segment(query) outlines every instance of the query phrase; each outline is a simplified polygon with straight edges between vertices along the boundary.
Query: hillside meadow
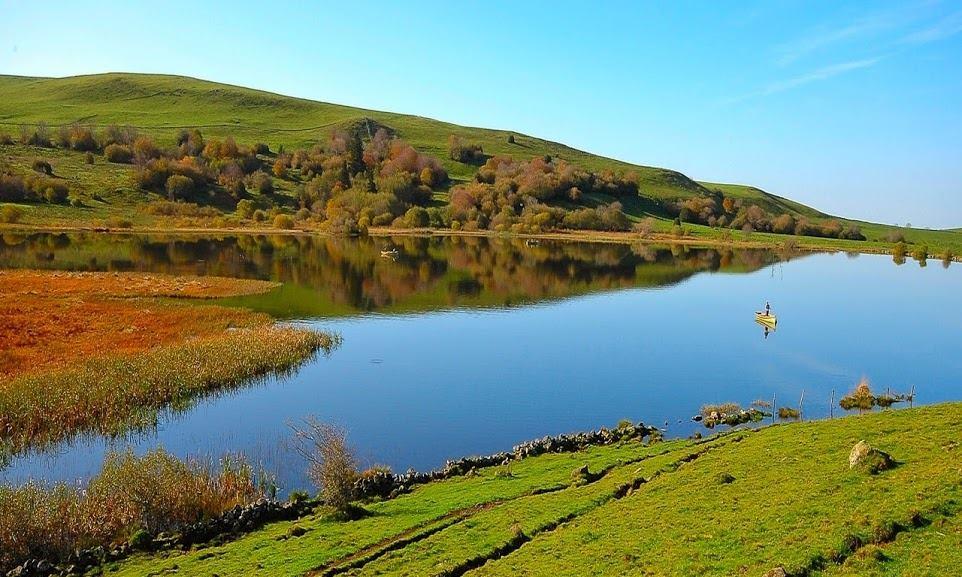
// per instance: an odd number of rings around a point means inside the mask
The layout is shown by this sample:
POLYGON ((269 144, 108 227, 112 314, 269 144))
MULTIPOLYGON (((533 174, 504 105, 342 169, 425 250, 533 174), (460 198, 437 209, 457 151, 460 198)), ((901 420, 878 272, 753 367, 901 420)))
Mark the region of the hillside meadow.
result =
POLYGON ((132 229, 273 229, 352 234, 389 229, 494 234, 608 234, 632 240, 680 241, 892 252, 901 240, 910 255, 917 252, 950 262, 962 254, 962 236, 956 232, 901 228, 835 217, 751 186, 698 182, 673 170, 628 164, 515 132, 457 126, 427 118, 359 109, 182 77, 134 74, 106 74, 55 79, 0 76, 0 171, 22 180, 13 202, 0 208, 0 218, 8 227, 132 229), (135 151, 136 139, 147 137, 151 143, 135 151))

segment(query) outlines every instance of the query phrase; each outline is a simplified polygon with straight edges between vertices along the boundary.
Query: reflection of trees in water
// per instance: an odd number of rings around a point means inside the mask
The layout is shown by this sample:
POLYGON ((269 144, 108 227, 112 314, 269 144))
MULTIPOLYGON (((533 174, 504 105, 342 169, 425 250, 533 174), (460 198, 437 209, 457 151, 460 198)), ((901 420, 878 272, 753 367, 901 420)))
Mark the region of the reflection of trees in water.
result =
POLYGON ((414 306, 422 309, 459 305, 499 305, 563 297, 590 292, 642 286, 662 286, 675 283, 701 271, 754 271, 779 259, 772 251, 694 248, 678 245, 666 247, 647 244, 614 244, 543 241, 529 246, 524 240, 481 237, 415 237, 343 238, 273 235, 249 235, 202 238, 79 233, 57 234, 5 235, 0 246, 0 262, 3 266, 92 270, 128 270, 268 279, 310 288, 335 303, 357 310, 374 310, 415 301, 414 306), (396 257, 385 258, 380 251, 396 247, 396 257))

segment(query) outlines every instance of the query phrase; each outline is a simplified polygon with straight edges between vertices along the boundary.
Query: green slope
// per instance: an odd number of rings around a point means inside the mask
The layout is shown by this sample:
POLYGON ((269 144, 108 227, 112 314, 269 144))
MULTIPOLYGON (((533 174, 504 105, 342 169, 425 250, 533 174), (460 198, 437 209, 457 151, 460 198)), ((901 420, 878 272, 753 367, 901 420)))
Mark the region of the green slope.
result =
MULTIPOLYGON (((447 158, 447 138, 455 134, 468 143, 480 143, 487 155, 505 154, 524 159, 548 154, 591 170, 633 171, 638 174, 641 196, 621 199, 628 216, 638 219, 648 214, 665 217, 655 200, 676 199, 704 194, 714 188, 775 213, 786 212, 818 222, 831 216, 810 207, 748 185, 698 182, 675 170, 635 165, 591 154, 557 143, 514 132, 461 126, 424 117, 370 110, 291 97, 258 90, 178 76, 118 73, 60 78, 40 78, 0 75, 0 131, 16 136, 22 124, 46 123, 50 127, 79 122, 101 127, 111 124, 130 124, 168 144, 180 128, 199 126, 208 137, 234 136, 241 143, 266 142, 275 151, 279 146, 300 147, 324 140, 337 127, 362 126, 373 130, 382 125, 419 149, 438 157, 455 180, 472 178, 478 167, 447 158), (515 143, 508 143, 508 135, 514 135, 515 143)), ((120 216, 138 226, 149 226, 152 221, 129 210, 149 198, 133 187, 127 170, 98 161, 95 166, 86 166, 80 153, 18 146, 0 146, 1 161, 21 171, 28 171, 33 158, 49 158, 65 181, 88 192, 85 210, 45 206, 31 207, 28 222, 68 227, 81 222, 102 224, 107 218, 120 216)), ((950 248, 957 254, 962 251, 961 231, 923 231, 915 229, 902 231, 908 242, 929 243, 932 249, 950 248)), ((847 223, 860 224, 869 241, 885 243, 896 227, 843 219, 847 223)), ((710 238, 718 235, 709 228, 692 225, 691 233, 710 238)), ((605 204, 615 199, 602 195, 588 195, 588 203, 605 204)), ((656 229, 665 233, 671 225, 661 220, 656 229)), ((290 194, 288 182, 278 181, 280 188, 290 194)), ((808 243, 819 244, 819 239, 805 239, 808 243)), ((438 200, 444 202, 446 195, 439 193, 438 200)), ((833 241, 835 247, 846 243, 833 241)))
POLYGON ((191 551, 144 555, 108 568, 109 573, 127 577, 175 572, 192 575, 302 575, 314 569, 314 574, 443 576, 719 575, 760 575, 780 565, 791 575, 909 574, 922 575, 951 574, 962 560, 958 516, 962 491, 958 452, 962 450, 962 404, 949 404, 732 433, 706 441, 674 441, 648 446, 630 443, 571 454, 547 455, 424 486, 395 499, 367 505, 373 515, 350 523, 332 521, 323 510, 299 521, 275 523, 230 543, 191 551), (850 448, 861 439, 892 454, 897 468, 874 475, 848 466, 850 448), (584 464, 601 476, 585 484, 571 473, 584 464), (307 531, 301 537, 288 537, 295 524, 307 531))
POLYGON ((265 141, 273 148, 282 144, 287 147, 307 145, 326 138, 331 129, 367 119, 388 127, 417 148, 444 160, 447 169, 455 178, 470 178, 477 167, 447 159, 447 140, 453 133, 468 142, 480 142, 486 154, 507 154, 523 158, 548 154, 593 169, 635 170, 641 175, 643 188, 647 194, 666 197, 683 196, 703 192, 702 186, 676 171, 634 165, 594 155, 561 144, 508 131, 466 127, 418 116, 375 111, 285 96, 262 91, 179 76, 112 73, 62 78, 39 78, 0 76, 0 121, 13 133, 21 123, 46 122, 50 126, 78 122, 98 125, 131 124, 153 134, 172 137, 178 128, 200 127, 206 135, 217 136, 233 135, 241 142, 265 141), (507 138, 514 133, 516 142, 509 145, 507 138))

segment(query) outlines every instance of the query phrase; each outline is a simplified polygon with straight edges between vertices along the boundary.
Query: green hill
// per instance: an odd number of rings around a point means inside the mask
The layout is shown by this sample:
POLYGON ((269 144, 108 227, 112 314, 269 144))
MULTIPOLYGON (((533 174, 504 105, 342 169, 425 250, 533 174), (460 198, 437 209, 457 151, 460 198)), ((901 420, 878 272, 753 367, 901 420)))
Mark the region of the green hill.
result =
MULTIPOLYGON (((62 78, 41 78, 0 75, 0 137, 5 133, 16 138, 22 126, 43 123, 52 128, 78 122, 99 129, 112 124, 133 126, 165 145, 172 144, 179 129, 200 128, 208 139, 232 136, 240 143, 266 142, 275 151, 282 146, 289 150, 324 141, 335 128, 352 128, 370 131, 383 127, 423 152, 438 158, 455 182, 470 180, 478 170, 477 164, 457 162, 448 157, 448 138, 453 135, 468 143, 482 145, 485 155, 509 155, 520 160, 549 155, 590 171, 632 172, 637 175, 639 195, 618 198, 631 221, 654 215, 656 232, 669 232, 672 224, 662 202, 707 195, 715 191, 745 203, 757 205, 773 215, 787 214, 819 224, 833 218, 820 211, 751 186, 696 181, 679 172, 662 168, 634 165, 516 132, 461 126, 424 117, 375 111, 291 97, 180 76, 114 73, 62 78)), ((132 185, 129 167, 98 161, 88 166, 82 153, 61 149, 42 149, 18 144, 0 145, 0 164, 22 173, 30 173, 33 161, 40 156, 54 164, 55 177, 77 191, 85 209, 41 204, 29 207, 23 222, 35 226, 112 226, 117 223, 139 227, 163 228, 176 226, 136 210, 146 201, 159 198, 132 185)), ((909 242, 929 244, 930 253, 941 255, 947 248, 957 255, 962 253, 962 238, 957 231, 921 231, 837 218, 843 224, 859 225, 869 244, 856 244, 841 240, 804 237, 804 245, 886 251, 900 234, 909 242)), ((689 236, 730 239, 732 234, 692 223, 686 230, 689 236)), ((591 192, 580 201, 583 206, 607 205, 616 198, 591 192)), ((783 243, 785 236, 755 234, 754 241, 783 243)), ((294 195, 295 183, 277 179, 280 192, 294 195)), ((443 205, 448 199, 443 189, 436 193, 435 202, 443 205)))
POLYGON ((165 574, 204 575, 370 575, 449 576, 718 575, 953 575, 962 561, 962 524, 958 515, 962 496, 959 462, 962 404, 949 404, 735 432, 700 441, 679 440, 647 445, 631 442, 574 453, 543 455, 425 485, 396 498, 365 505, 371 515, 352 522, 335 521, 322 507, 301 520, 275 523, 226 544, 141 556, 106 567, 104 573, 125 577, 165 574), (860 439, 892 455, 897 466, 876 474, 849 466, 849 452, 860 439), (585 465, 590 474, 572 474, 585 465), (781 567, 785 573, 767 573, 781 567))
POLYGON ((0 76, 0 122, 14 132, 20 124, 44 122, 51 126, 79 122, 102 126, 113 124, 133 125, 149 133, 173 137, 178 129, 198 127, 207 135, 224 137, 232 134, 239 142, 265 141, 273 147, 283 145, 288 148, 309 145, 324 139, 332 129, 368 119, 388 127, 421 151, 429 153, 442 160, 453 177, 462 178, 472 177, 477 167, 447 159, 447 142, 450 135, 481 144, 486 154, 505 154, 520 157, 551 155, 590 169, 637 170, 647 193, 669 197, 685 196, 704 192, 702 186, 679 172, 658 168, 642 167, 594 155, 557 143, 509 131, 466 127, 418 116, 382 112, 285 96, 262 91, 179 76, 112 73, 64 78, 40 78, 0 76), (508 136, 514 134, 515 144, 508 144, 508 136))

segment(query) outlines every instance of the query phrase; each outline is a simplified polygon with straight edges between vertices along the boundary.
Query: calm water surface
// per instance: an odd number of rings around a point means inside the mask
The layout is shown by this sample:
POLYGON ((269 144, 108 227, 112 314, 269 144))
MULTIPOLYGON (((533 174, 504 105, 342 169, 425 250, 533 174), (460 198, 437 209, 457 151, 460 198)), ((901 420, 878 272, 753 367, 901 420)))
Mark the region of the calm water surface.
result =
POLYGON ((160 415, 156 428, 112 439, 89 435, 44 451, 14 457, 0 476, 11 483, 31 477, 79 480, 98 470, 106 449, 132 446, 141 451, 161 445, 179 455, 213 455, 240 451, 278 472, 283 488, 306 487, 302 466, 288 446, 289 424, 311 414, 344 426, 366 464, 388 464, 396 470, 436 468, 447 458, 507 449, 520 440, 607 425, 626 417, 666 427, 669 435, 689 435, 697 426, 689 420, 703 403, 777 398, 778 402, 797 406, 803 391, 806 417, 829 416, 831 393, 844 394, 864 375, 879 389, 906 391, 915 385, 918 403, 962 399, 962 266, 895 264, 886 256, 831 254, 792 256, 763 251, 735 251, 551 242, 530 246, 522 241, 479 239, 322 239, 279 237, 180 238, 102 235, 7 235, 0 243, 0 266, 92 270, 131 270, 252 277, 282 281, 285 286, 267 295, 228 300, 225 304, 249 307, 344 336, 343 347, 304 366, 292 376, 267 380, 160 415), (752 315, 768 299, 779 316, 778 330, 766 337, 752 315), (397 247, 397 258, 381 258, 381 249, 397 247))

